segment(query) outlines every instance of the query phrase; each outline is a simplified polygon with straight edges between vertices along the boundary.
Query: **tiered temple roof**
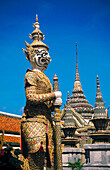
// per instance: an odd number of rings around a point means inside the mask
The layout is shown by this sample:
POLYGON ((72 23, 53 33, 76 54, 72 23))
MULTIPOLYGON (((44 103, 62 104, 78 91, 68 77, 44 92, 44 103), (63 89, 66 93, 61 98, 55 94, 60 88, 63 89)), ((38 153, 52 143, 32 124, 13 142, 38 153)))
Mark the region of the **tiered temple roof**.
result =
POLYGON ((64 126, 67 127, 71 126, 74 127, 79 128, 83 128, 84 126, 88 126, 88 124, 83 117, 70 106, 69 92, 68 91, 67 97, 66 104, 64 108, 64 110, 62 110, 61 119, 62 120, 64 120, 64 126), (71 120, 72 121, 69 120, 70 118, 71 120), (69 124, 70 122, 71 124, 72 125, 69 124))
POLYGON ((86 97, 83 93, 83 92, 79 76, 78 67, 77 51, 77 42, 76 45, 76 73, 75 77, 74 88, 72 92, 73 94, 71 96, 70 104, 73 109, 80 114, 86 119, 90 119, 92 117, 93 111, 93 106, 89 104, 89 103, 86 99, 86 97))
POLYGON ((3 148, 4 147, 8 144, 14 147, 15 148, 19 148, 20 146, 21 139, 20 134, 20 130, 21 116, 20 116, 13 114, 2 112, 0 112, 0 139, 3 136, 3 148), (4 135, 3 135, 3 131, 4 131, 4 135))
POLYGON ((71 112, 71 107, 68 101, 69 97, 69 93, 68 91, 67 101, 66 99, 67 104, 65 110, 66 108, 64 119, 64 127, 67 128, 72 128, 76 129, 75 122, 74 118, 73 117, 72 110, 71 112))

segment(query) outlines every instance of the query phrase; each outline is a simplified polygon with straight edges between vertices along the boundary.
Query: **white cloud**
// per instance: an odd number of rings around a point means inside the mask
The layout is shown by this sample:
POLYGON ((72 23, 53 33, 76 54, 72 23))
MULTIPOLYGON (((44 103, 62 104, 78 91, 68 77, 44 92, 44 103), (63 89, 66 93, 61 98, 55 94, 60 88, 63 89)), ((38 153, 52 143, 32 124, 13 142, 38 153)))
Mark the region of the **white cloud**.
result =
POLYGON ((23 113, 24 111, 24 106, 22 106, 19 110, 20 113, 23 113))
POLYGON ((4 110, 7 108, 5 107, 1 108, 4 110))

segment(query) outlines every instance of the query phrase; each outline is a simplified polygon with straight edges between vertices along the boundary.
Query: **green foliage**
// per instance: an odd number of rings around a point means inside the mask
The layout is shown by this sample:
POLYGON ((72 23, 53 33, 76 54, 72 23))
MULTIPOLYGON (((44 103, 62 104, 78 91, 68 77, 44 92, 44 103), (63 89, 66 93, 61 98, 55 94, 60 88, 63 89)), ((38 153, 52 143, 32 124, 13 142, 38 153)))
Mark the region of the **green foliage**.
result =
POLYGON ((81 162, 81 159, 78 159, 75 163, 67 162, 69 167, 73 168, 72 169, 72 170, 77 169, 77 170, 81 170, 81 169, 83 166, 81 162))
POLYGON ((71 169, 73 170, 75 168, 75 164, 70 162, 67 162, 69 167, 73 168, 71 169))

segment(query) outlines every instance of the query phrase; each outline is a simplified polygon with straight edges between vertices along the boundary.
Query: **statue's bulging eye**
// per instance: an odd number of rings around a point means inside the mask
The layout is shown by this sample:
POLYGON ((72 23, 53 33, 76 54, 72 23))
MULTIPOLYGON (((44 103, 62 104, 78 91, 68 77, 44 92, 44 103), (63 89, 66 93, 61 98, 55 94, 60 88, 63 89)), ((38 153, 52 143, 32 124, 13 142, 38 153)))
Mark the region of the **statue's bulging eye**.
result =
POLYGON ((44 55, 48 55, 48 53, 44 53, 44 55))
POLYGON ((45 59, 41 59, 41 62, 45 62, 46 60, 45 59))

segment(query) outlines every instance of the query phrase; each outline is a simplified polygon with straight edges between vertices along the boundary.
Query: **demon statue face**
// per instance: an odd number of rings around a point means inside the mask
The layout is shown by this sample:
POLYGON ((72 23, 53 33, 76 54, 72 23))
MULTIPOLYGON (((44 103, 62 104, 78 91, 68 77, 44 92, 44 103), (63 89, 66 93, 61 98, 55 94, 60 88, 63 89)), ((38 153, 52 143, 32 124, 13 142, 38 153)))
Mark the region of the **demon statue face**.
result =
MULTIPOLYGON (((51 60, 49 54, 46 50, 42 49, 38 49, 37 51, 36 49, 36 55, 34 57, 34 62, 36 65, 37 69, 42 70, 40 71, 44 71, 48 68, 47 67, 51 60)), ((31 65, 32 67, 32 64, 31 65)))
POLYGON ((23 49, 24 53, 25 51, 26 58, 31 64, 32 69, 35 70, 41 71, 44 72, 46 70, 48 65, 51 61, 51 59, 47 50, 42 48, 35 50, 32 46, 27 43, 26 44, 26 50, 23 49))

